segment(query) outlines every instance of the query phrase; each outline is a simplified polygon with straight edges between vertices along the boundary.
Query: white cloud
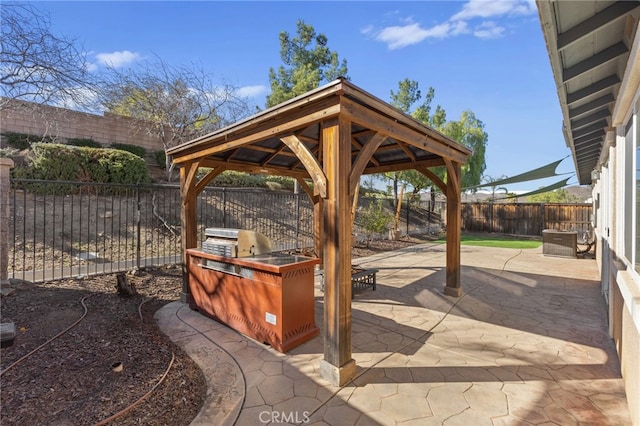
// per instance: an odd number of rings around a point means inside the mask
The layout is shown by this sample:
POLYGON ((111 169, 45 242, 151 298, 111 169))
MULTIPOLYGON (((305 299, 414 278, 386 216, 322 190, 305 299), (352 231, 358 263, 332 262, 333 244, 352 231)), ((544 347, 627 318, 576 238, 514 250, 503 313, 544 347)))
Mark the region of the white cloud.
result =
POLYGON ((373 25, 367 25, 367 26, 361 29, 360 32, 363 34, 367 35, 375 31, 373 25))
POLYGON ((135 52, 125 50, 123 51, 117 51, 109 53, 102 53, 96 54, 97 62, 103 65, 112 67, 117 68, 127 65, 141 59, 141 55, 135 52))
POLYGON ((241 97, 251 98, 266 94, 267 90, 267 87, 263 85, 253 85, 251 86, 247 86, 241 87, 237 90, 237 94, 241 97))
POLYGON ((537 10, 534 0, 469 0, 462 6, 462 10, 452 16, 446 21, 428 28, 424 28, 410 19, 406 19, 407 25, 390 26, 376 32, 372 26, 368 26, 362 29, 361 33, 367 35, 375 35, 375 39, 386 43, 390 50, 397 49, 420 43, 429 38, 442 39, 463 34, 472 34, 476 37, 484 39, 498 38, 503 36, 506 28, 492 21, 485 21, 475 27, 472 32, 469 28, 469 21, 480 18, 523 16, 535 14, 537 10))
POLYGON ((535 14, 537 9, 533 0, 470 0, 465 3, 462 10, 450 18, 452 20, 468 20, 474 18, 484 18, 508 15, 524 15, 535 14))
POLYGON ((85 65, 88 72, 93 72, 97 70, 98 68, 97 64, 89 62, 85 63, 85 65))
POLYGON ((458 35, 468 31, 465 22, 446 22, 427 29, 422 28, 419 24, 413 23, 403 26, 396 26, 386 27, 377 34, 376 39, 385 42, 391 50, 400 48, 419 43, 429 38, 435 38, 442 39, 454 35, 458 35))
POLYGON ((503 36, 505 31, 504 27, 500 26, 493 22, 488 21, 481 24, 474 29, 473 34, 475 36, 482 39, 490 39, 499 38, 503 36))

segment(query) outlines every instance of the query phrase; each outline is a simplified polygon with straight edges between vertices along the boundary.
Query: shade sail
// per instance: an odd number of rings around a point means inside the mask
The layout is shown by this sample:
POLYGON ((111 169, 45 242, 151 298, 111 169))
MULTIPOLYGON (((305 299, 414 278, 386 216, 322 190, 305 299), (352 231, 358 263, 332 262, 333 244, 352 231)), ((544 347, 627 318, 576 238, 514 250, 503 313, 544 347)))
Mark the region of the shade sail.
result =
POLYGON ((561 175, 555 172, 558 166, 566 158, 561 159, 540 167, 515 176, 471 187, 465 188, 463 190, 470 190, 485 187, 494 187, 509 184, 528 181, 536 180, 561 175))
POLYGON ((573 175, 569 177, 550 185, 546 186, 533 191, 522 194, 512 195, 498 199, 501 200, 515 198, 524 197, 544 193, 558 189, 562 188, 567 185, 569 180, 573 177, 573 175))

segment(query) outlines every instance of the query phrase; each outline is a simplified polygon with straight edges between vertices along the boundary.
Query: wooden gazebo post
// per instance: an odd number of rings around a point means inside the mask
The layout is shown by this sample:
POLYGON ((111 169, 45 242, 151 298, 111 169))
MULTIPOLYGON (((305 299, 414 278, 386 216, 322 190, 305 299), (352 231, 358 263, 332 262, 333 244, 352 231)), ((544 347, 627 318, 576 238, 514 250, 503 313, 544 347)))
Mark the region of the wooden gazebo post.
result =
POLYGON ((418 167, 417 170, 423 174, 433 182, 446 196, 447 201, 446 218, 446 228, 447 232, 446 241, 446 281, 444 289, 445 294, 451 296, 458 297, 462 296, 462 291, 460 279, 460 259, 461 223, 461 164, 450 160, 445 160, 447 171, 447 180, 446 184, 434 173, 426 167, 418 167))
POLYGON ((213 169, 199 181, 197 179, 197 173, 200 163, 200 161, 186 163, 180 167, 180 189, 182 202, 181 206, 182 246, 182 281, 181 301, 184 303, 190 303, 190 289, 189 289, 186 253, 187 249, 197 247, 197 196, 211 180, 212 180, 225 170, 221 166, 213 169))
POLYGON ((351 234, 349 180, 351 169, 351 141, 350 122, 341 117, 322 124, 323 169, 327 179, 327 193, 322 207, 323 219, 323 255, 325 280, 324 303, 324 358, 320 363, 321 376, 335 386, 342 386, 355 376, 356 364, 352 358, 351 337, 351 234))
POLYGON ((446 228, 447 233, 446 240, 446 283, 444 291, 446 295, 457 297, 462 296, 460 269, 461 213, 461 164, 450 160, 446 159, 447 171, 446 196, 447 200, 447 208, 446 215, 447 219, 446 228))

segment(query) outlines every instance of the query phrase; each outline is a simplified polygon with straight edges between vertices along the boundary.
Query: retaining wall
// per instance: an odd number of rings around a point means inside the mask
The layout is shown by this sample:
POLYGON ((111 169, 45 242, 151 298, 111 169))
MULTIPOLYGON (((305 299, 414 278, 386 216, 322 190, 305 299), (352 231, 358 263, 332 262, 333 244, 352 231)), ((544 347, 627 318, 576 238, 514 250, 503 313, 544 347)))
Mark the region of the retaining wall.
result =
MULTIPOLYGON (((101 115, 91 114, 21 101, 2 99, 7 102, 0 111, 0 133, 11 132, 52 137, 59 143, 65 143, 68 138, 91 139, 107 147, 114 143, 120 143, 140 146, 150 152, 164 150, 162 140, 156 136, 146 133, 149 126, 143 122, 119 115, 108 113, 101 115)), ((3 139, 1 146, 6 146, 3 139)))

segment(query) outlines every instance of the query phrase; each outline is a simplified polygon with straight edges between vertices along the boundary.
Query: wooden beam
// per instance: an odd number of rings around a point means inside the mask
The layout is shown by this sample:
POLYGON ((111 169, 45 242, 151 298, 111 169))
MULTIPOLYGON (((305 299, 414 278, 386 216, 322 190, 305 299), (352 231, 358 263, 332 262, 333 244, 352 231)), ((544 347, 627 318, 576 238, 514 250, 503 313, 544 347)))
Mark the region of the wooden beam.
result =
MULTIPOLYGON (((267 166, 271 160, 273 160, 276 156, 281 155, 283 155, 285 150, 287 147, 287 145, 283 143, 283 144, 279 149, 275 150, 271 154, 268 158, 261 163, 261 166, 267 166)), ((245 147, 248 149, 253 149, 253 145, 245 147)), ((293 155, 297 157, 297 156, 294 152, 293 155)))
POLYGON ((196 195, 200 193, 206 186, 209 183, 223 172, 225 171, 225 167, 217 167, 217 168, 210 170, 204 177, 199 180, 195 186, 194 190, 196 195))
POLYGON ((240 162, 229 162, 207 159, 203 159, 200 163, 202 167, 208 167, 212 168, 223 167, 227 170, 241 171, 242 172, 257 174, 270 174, 295 178, 299 177, 304 178, 310 178, 306 170, 303 169, 299 171, 290 169, 283 167, 253 165, 240 162))
MULTIPOLYGON (((318 196, 317 195, 317 200, 314 200, 314 226, 313 230, 314 234, 314 250, 316 255, 321 261, 321 265, 324 265, 324 243, 323 239, 324 225, 324 199, 318 196)), ((319 162, 323 157, 323 149, 325 133, 322 130, 323 123, 320 123, 320 126, 318 138, 318 143, 316 157, 319 162)))
POLYGON ((300 177, 296 177, 296 179, 301 187, 309 197, 313 204, 316 204, 319 197, 318 195, 314 193, 314 191, 307 183, 304 179, 300 177))
POLYGON ((208 141, 200 141, 192 147, 188 147, 189 152, 179 153, 179 151, 175 153, 173 159, 174 163, 179 164, 222 152, 227 151, 272 137, 276 137, 281 135, 323 120, 333 116, 337 116, 340 111, 340 105, 335 104, 335 100, 328 99, 330 102, 326 101, 320 104, 325 108, 312 111, 300 116, 284 117, 267 127, 245 135, 235 137, 229 136, 224 139, 208 141))
POLYGON ((580 62, 562 70, 562 82, 565 83, 591 70, 596 67, 621 56, 629 51, 625 43, 621 41, 621 42, 607 48, 585 59, 580 62))
MULTIPOLYGON (((186 174, 184 178, 184 184, 183 186, 181 180, 181 195, 183 198, 186 197, 187 193, 191 188, 195 186, 196 175, 199 168, 199 161, 189 163, 189 164, 181 168, 181 173, 184 170, 186 174)), ((182 179, 182 173, 181 176, 182 179)))
POLYGON ((576 119, 570 120, 570 129, 576 129, 590 124, 597 120, 604 119, 611 117, 611 112, 608 108, 604 108, 585 116, 576 119))
POLYGON ((434 158, 436 159, 422 160, 411 162, 402 162, 383 165, 376 167, 369 167, 364 169, 363 174, 369 174, 389 172, 395 171, 399 171, 411 169, 416 169, 419 167, 425 167, 427 168, 432 167, 443 166, 446 164, 442 158, 434 158))
POLYGON ((353 229, 356 211, 357 211, 358 201, 359 196, 360 182, 358 182, 354 191, 353 200, 352 199, 351 217, 351 221, 352 235, 353 233, 353 229))
POLYGON ((460 281, 461 258, 460 253, 461 227, 461 194, 460 190, 461 164, 455 162, 447 161, 447 172, 446 195, 447 199, 446 216, 447 220, 446 225, 446 284, 444 289, 444 293, 449 296, 459 297, 463 294, 460 281))
POLYGON ((608 93, 600 97, 584 104, 578 107, 570 108, 569 111, 569 117, 572 119, 588 112, 609 104, 614 103, 615 99, 612 93, 608 93))
POLYGON ((352 132, 352 138, 360 137, 361 136, 365 136, 377 133, 373 130, 369 129, 365 129, 357 132, 352 132))
POLYGON ((601 131, 608 128, 609 126, 608 122, 604 118, 602 120, 580 128, 580 129, 572 131, 571 134, 573 139, 579 138, 585 136, 601 131))
POLYGON ((408 145, 404 143, 399 141, 398 140, 397 144, 402 150, 405 154, 410 160, 415 161, 415 156, 407 146, 408 145))
POLYGON ((360 178, 370 159, 380 145, 387 139, 387 135, 377 132, 365 143, 353 163, 349 180, 349 190, 350 194, 353 194, 356 187, 359 184, 360 178))
POLYGON ((571 93, 567 93, 567 104, 570 105, 586 97, 605 90, 609 89, 613 86, 617 84, 621 81, 617 74, 612 74, 586 87, 571 93))
POLYGON ((618 1, 587 19, 579 23, 557 36, 557 49, 560 51, 575 42, 593 33, 601 27, 610 23, 615 20, 620 18, 639 6, 639 2, 635 1, 618 1))
POLYGON ((433 172, 427 168, 425 167, 418 167, 415 169, 424 175, 429 179, 441 190, 443 194, 447 194, 447 187, 445 183, 433 172))
POLYGON ((341 101, 342 105, 342 113, 353 122, 385 134, 392 138, 403 142, 439 156, 449 158, 454 161, 462 163, 466 161, 466 157, 472 152, 469 149, 459 144, 452 142, 448 142, 445 137, 439 134, 434 130, 425 127, 424 134, 420 132, 366 108, 359 104, 345 98, 341 101))
POLYGON ((454 187, 455 191, 459 194, 461 193, 461 185, 460 178, 461 168, 461 164, 452 161, 445 158, 445 164, 447 168, 447 188, 451 183, 454 187))
POLYGON ((314 234, 314 252, 317 257, 321 260, 321 265, 323 265, 324 253, 324 247, 322 238, 323 234, 322 235, 324 224, 323 211, 324 199, 318 196, 315 196, 313 202, 314 200, 313 210, 314 208, 314 226, 313 230, 314 234))
POLYGON ((355 375, 355 362, 352 358, 351 347, 351 234, 349 181, 346 177, 350 175, 351 163, 350 122, 340 117, 339 121, 326 122, 322 129, 322 136, 324 159, 324 171, 327 178, 327 196, 323 202, 324 231, 323 236, 323 258, 325 285, 324 298, 324 357, 320 367, 321 375, 334 386, 342 386, 355 375))
POLYGON ((189 275, 187 269, 188 267, 186 253, 186 249, 197 247, 197 201, 195 189, 195 177, 198 166, 198 162, 187 164, 180 168, 180 181, 182 202, 181 205, 181 219, 182 231, 181 236, 183 249, 182 258, 182 285, 181 300, 185 303, 189 303, 191 298, 188 280, 189 275))
POLYGON ((291 135, 280 138, 296 155, 298 157, 309 174, 314 184, 314 188, 322 198, 326 198, 327 186, 327 179, 317 160, 304 144, 295 135, 291 135))

